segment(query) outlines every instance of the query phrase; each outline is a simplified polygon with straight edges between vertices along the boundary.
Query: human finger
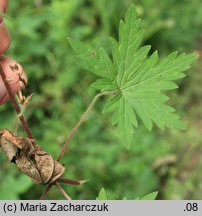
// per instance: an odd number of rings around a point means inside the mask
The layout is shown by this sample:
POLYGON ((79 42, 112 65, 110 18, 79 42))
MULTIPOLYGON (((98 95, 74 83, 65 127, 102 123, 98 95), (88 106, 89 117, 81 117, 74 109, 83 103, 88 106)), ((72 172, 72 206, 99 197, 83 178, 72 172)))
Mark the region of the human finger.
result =
MULTIPOLYGON (((27 83, 27 77, 21 65, 13 59, 0 55, 0 63, 3 70, 5 74, 7 80, 11 88, 13 94, 17 93, 20 90, 24 88, 27 83)), ((5 101, 9 100, 9 96, 6 89, 3 81, 1 77, 0 78, 0 105, 4 103, 5 101)))

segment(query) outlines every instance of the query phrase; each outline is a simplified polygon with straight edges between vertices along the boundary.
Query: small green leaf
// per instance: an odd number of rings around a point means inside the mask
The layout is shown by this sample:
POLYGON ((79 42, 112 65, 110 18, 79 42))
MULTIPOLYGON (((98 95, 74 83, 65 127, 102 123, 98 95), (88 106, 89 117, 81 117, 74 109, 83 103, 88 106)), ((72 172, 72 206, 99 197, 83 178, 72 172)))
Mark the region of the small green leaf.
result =
POLYGON ((91 85, 92 87, 101 91, 113 91, 117 89, 117 87, 114 82, 111 81, 107 79, 99 79, 97 80, 93 83, 91 85))
POLYGON ((105 191, 104 188, 102 188, 99 193, 98 198, 97 196, 96 200, 107 200, 107 196, 105 191))
POLYGON ((153 192, 149 194, 148 194, 141 198, 141 200, 155 200, 158 194, 158 191, 154 192, 153 192))

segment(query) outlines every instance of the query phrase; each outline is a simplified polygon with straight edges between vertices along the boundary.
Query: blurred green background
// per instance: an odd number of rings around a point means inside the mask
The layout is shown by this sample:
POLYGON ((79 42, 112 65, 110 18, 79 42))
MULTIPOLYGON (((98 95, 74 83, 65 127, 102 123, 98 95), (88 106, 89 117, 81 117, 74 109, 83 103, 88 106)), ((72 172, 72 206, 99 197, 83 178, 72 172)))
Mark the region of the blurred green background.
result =
MULTIPOLYGON (((130 4, 135 3, 138 15, 142 20, 146 31, 145 44, 151 44, 154 50, 158 49, 162 57, 173 51, 186 52, 195 52, 200 55, 202 51, 202 0, 196 0, 115 0, 111 1, 107 0, 21 0, 19 1, 10 1, 8 14, 15 22, 6 21, 12 35, 12 45, 6 54, 16 59, 24 66, 29 79, 29 83, 26 94, 34 93, 25 114, 34 135, 42 147, 56 157, 71 130, 94 96, 96 92, 90 85, 97 77, 84 70, 67 42, 67 36, 91 43, 95 46, 103 46, 108 48, 107 37, 112 36, 117 38, 119 21, 124 15, 130 4)), ((72 140, 62 160, 66 167, 64 177, 76 179, 90 179, 87 183, 81 186, 61 185, 73 199, 95 199, 103 186, 109 199, 122 199, 125 195, 129 200, 159 190, 158 199, 202 199, 202 135, 202 61, 200 57, 188 74, 186 78, 179 82, 180 88, 170 93, 171 100, 168 102, 175 107, 187 125, 187 131, 168 130, 162 131, 155 128, 150 132, 141 126, 135 132, 133 145, 129 151, 124 148, 117 137, 115 128, 111 125, 110 114, 101 114, 105 99, 100 100, 86 122, 82 126, 72 140)), ((38 199, 44 190, 44 186, 34 185, 29 178, 19 172, 15 165, 8 162, 0 151, 0 199, 38 199)), ((10 103, 0 106, 0 128, 6 128, 13 129, 15 114, 10 103)), ((64 199, 56 188, 52 188, 47 197, 49 199, 64 199)), ((19 128, 19 134, 23 135, 23 131, 19 128)))

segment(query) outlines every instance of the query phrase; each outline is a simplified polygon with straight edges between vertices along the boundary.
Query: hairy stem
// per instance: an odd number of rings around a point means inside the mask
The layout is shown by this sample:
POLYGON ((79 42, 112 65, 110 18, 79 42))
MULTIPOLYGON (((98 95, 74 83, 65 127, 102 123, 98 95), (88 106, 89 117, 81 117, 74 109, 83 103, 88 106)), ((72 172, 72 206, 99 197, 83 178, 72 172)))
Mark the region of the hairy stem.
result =
POLYGON ((28 138, 33 139, 34 139, 31 131, 29 128, 27 123, 24 117, 21 113, 20 107, 19 107, 17 102, 13 94, 10 86, 6 78, 6 76, 0 63, 0 74, 5 86, 11 101, 14 108, 21 122, 22 126, 27 134, 28 138))
POLYGON ((98 99, 103 96, 108 96, 116 94, 116 92, 111 92, 105 91, 107 92, 102 92, 96 95, 91 102, 86 110, 80 118, 78 122, 77 122, 75 126, 70 133, 69 137, 68 137, 66 142, 63 146, 59 155, 57 159, 57 161, 60 161, 66 150, 68 146, 68 145, 75 133, 81 125, 86 119, 89 114, 93 108, 98 99))

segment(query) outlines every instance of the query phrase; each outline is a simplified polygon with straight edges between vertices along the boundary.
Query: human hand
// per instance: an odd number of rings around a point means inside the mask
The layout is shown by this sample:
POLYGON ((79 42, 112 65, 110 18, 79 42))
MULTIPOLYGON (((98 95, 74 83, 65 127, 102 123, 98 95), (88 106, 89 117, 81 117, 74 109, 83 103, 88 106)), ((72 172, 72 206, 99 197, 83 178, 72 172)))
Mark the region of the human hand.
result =
MULTIPOLYGON (((3 71, 6 77, 6 79, 10 86, 13 94, 17 93, 20 90, 24 88, 27 82, 27 78, 25 73, 21 65, 14 60, 5 56, 1 55, 9 48, 10 44, 10 36, 3 19, 3 15, 6 11, 8 3, 8 0, 0 0, 0 66, 1 66, 0 70, 4 70, 3 71)), ((10 98, 6 89, 5 86, 4 82, 0 75, 0 105, 6 102, 10 98)))
POLYGON ((0 49, 0 54, 4 53, 9 47, 10 45, 10 36, 3 19, 3 16, 1 16, 2 15, 6 12, 8 1, 6 0, 0 0, 0 49))

